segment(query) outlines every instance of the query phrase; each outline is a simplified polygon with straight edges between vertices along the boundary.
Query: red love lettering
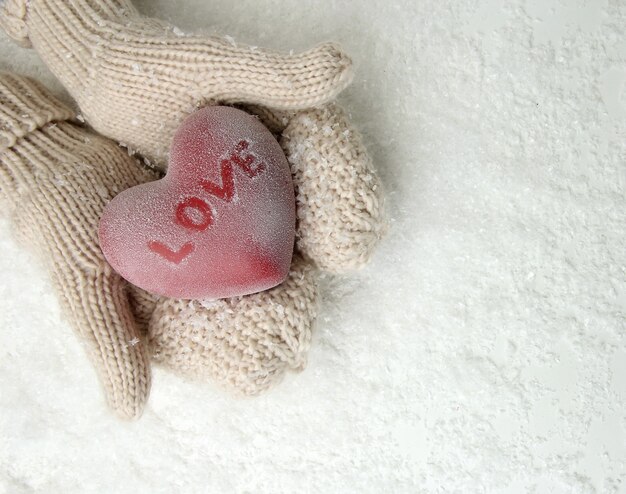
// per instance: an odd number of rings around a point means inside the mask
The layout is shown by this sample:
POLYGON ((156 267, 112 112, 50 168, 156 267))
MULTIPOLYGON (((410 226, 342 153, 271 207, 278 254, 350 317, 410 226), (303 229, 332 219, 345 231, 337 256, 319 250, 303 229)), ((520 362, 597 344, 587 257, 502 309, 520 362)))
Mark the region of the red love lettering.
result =
MULTIPOLYGON (((250 146, 247 140, 240 140, 228 159, 222 160, 221 165, 222 186, 205 179, 200 181, 202 188, 212 195, 227 202, 231 201, 235 194, 235 187, 233 167, 233 163, 240 167, 251 179, 265 170, 265 166, 262 162, 254 168, 250 167, 256 158, 253 154, 241 155, 250 146)), ((197 197, 190 197, 181 202, 177 206, 175 215, 177 223, 190 230, 205 231, 213 222, 213 211, 208 203, 197 197), (194 218, 188 213, 188 209, 196 210, 201 218, 194 218)), ((169 261, 178 264, 193 251, 194 247, 192 242, 185 243, 179 251, 175 251, 159 241, 150 241, 147 246, 154 252, 160 255, 169 261)))
POLYGON ((221 186, 215 183, 205 179, 200 181, 202 188, 210 194, 229 203, 235 195, 235 187, 233 167, 233 163, 240 167, 244 171, 248 177, 252 178, 265 170, 265 164, 261 163, 254 169, 250 165, 257 159, 252 153, 242 157, 241 153, 249 147, 249 143, 243 140, 238 143, 233 152, 228 159, 222 160, 221 165, 221 174, 222 184, 221 186))
POLYGON ((188 229, 203 231, 213 223, 213 212, 210 206, 202 199, 195 197, 190 197, 177 205, 176 212, 176 219, 179 224, 188 229), (199 222, 196 222, 193 217, 189 216, 187 209, 194 209, 199 212, 202 218, 199 222))
POLYGON ((241 140, 236 146, 234 152, 232 153, 230 158, 245 171, 247 175, 251 178, 264 171, 266 167, 264 163, 258 164, 256 168, 252 169, 249 165, 257 159, 254 155, 250 154, 244 157, 240 156, 242 152, 249 147, 249 142, 245 140, 241 140))
POLYGON ((160 255, 169 261, 175 264, 180 264, 187 256, 193 252, 194 248, 193 244, 190 242, 185 243, 178 251, 174 251, 167 246, 160 242, 156 241, 149 241, 148 244, 149 249, 156 253, 160 255))

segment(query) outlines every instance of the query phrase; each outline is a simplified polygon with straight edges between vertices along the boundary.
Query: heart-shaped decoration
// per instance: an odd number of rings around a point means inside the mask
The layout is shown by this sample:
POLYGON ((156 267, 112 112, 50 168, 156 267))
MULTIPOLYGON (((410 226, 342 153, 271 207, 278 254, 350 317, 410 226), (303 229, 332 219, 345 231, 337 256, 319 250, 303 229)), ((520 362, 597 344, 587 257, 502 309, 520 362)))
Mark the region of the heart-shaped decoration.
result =
POLYGON ((280 146, 269 131, 253 116, 232 107, 214 106, 204 108, 192 114, 181 124, 172 141, 168 173, 161 180, 136 186, 119 194, 106 206, 100 221, 99 232, 100 246, 107 260, 120 275, 132 283, 150 292, 169 297, 214 299, 254 293, 276 286, 286 279, 292 258, 295 233, 295 197, 289 166, 280 146))

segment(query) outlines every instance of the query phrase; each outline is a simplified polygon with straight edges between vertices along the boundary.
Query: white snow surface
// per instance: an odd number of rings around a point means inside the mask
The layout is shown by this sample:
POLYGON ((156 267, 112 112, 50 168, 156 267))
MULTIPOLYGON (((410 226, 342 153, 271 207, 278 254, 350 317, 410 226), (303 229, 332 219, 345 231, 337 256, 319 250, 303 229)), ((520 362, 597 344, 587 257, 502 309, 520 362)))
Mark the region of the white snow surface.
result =
MULTIPOLYGON (((355 58, 356 81, 340 98, 364 136, 385 184, 392 227, 368 268, 350 276, 325 278, 323 301, 306 371, 288 376, 279 387, 258 399, 234 399, 208 384, 189 383, 156 368, 150 402, 140 422, 120 423, 105 407, 103 396, 83 349, 62 317, 43 268, 14 242, 7 219, 0 226, 0 493, 569 493, 626 493, 626 206, 626 3, 622 0, 362 0, 143 0, 137 4, 143 12, 168 19, 181 29, 227 34, 237 41, 282 50, 302 50, 323 41, 336 40, 355 58)), ((33 51, 21 49, 2 36, 0 54, 3 68, 36 76, 61 96, 64 92, 33 51)))

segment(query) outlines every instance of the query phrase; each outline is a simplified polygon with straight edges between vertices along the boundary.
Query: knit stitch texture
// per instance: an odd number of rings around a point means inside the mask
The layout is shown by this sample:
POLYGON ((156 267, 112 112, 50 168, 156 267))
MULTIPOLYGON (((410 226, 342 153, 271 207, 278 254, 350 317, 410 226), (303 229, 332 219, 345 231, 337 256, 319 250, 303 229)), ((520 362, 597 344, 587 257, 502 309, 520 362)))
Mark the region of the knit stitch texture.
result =
MULTIPOLYGON (((202 104, 232 103, 255 115, 275 134, 290 163, 296 195, 297 214, 296 249, 288 279, 278 287, 256 294, 211 302, 159 298, 121 281, 104 262, 97 244, 97 223, 103 207, 118 192, 155 177, 113 143, 70 123, 56 124, 54 152, 22 156, 19 166, 3 159, 3 191, 16 189, 15 172, 26 169, 39 180, 26 183, 27 196, 49 186, 61 172, 64 193, 43 195, 32 215, 39 230, 46 230, 48 220, 69 226, 53 228, 39 240, 41 254, 52 251, 53 272, 60 271, 58 286, 80 335, 96 342, 113 333, 119 339, 110 352, 93 352, 111 404, 122 416, 139 416, 150 384, 147 361, 135 357, 135 351, 186 377, 215 382, 239 394, 255 395, 278 383, 287 370, 303 370, 317 311, 319 269, 339 274, 365 265, 384 229, 381 185, 360 137, 339 105, 330 102, 351 79, 351 61, 330 43, 300 55, 283 56, 217 39, 189 36, 159 21, 141 17, 127 0, 8 0, 0 6, 0 25, 22 45, 32 45, 80 105, 82 114, 95 129, 135 150, 164 170, 170 138, 182 118, 202 104), (82 252, 87 250, 97 262, 89 267, 106 273, 109 286, 94 285, 92 271, 79 269, 82 252), (128 406, 131 387, 128 375, 141 380, 143 398, 128 406), (71 135, 80 134, 83 145, 57 137, 60 130, 71 135), (106 317, 86 320, 84 313, 104 313, 106 317), (89 293, 64 286, 96 287, 89 293), (103 301, 99 289, 114 299, 103 301), (51 171, 40 177, 39 167, 51 171), (114 375, 110 369, 125 369, 114 375)), ((48 131, 48 122, 72 117, 70 112, 30 81, 37 107, 24 122, 19 119, 18 89, 0 107, 7 120, 0 138, 6 145, 4 156, 12 156, 21 141, 48 131)))
POLYGON ((281 55, 260 49, 232 43, 225 39, 186 35, 173 26, 140 15, 128 0, 9 0, 3 8, 0 23, 9 35, 23 45, 32 45, 78 103, 85 118, 97 131, 120 142, 126 143, 158 166, 165 167, 172 135, 184 117, 197 107, 209 104, 240 102, 256 103, 279 109, 303 109, 331 100, 351 81, 351 60, 330 42, 301 54, 281 55))
POLYGON ((70 122, 74 113, 53 97, 35 81, 9 74, 0 74, 0 124, 2 140, 0 147, 0 188, 18 238, 25 246, 33 248, 47 265, 65 313, 71 325, 85 343, 103 385, 109 405, 122 417, 133 418, 139 416, 148 397, 151 377, 147 354, 133 317, 126 293, 126 284, 108 265, 99 248, 96 234, 99 217, 106 203, 122 189, 145 181, 151 175, 135 164, 123 150, 112 142, 70 122))

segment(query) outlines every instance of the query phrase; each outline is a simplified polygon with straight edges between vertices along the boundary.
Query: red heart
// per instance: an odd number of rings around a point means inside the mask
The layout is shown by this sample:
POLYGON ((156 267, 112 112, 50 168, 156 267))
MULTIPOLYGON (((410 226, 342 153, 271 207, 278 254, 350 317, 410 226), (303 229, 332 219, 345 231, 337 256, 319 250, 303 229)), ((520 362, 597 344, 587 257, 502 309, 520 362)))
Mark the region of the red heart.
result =
POLYGON ((100 221, 99 233, 100 245, 107 260, 118 273, 133 284, 156 294, 179 298, 221 298, 258 292, 277 285, 287 277, 293 251, 295 231, 295 199, 289 166, 280 146, 269 131, 254 117, 240 110, 229 107, 214 106, 201 109, 187 118, 177 130, 172 143, 168 172, 163 179, 131 188, 119 194, 106 206, 100 221))

